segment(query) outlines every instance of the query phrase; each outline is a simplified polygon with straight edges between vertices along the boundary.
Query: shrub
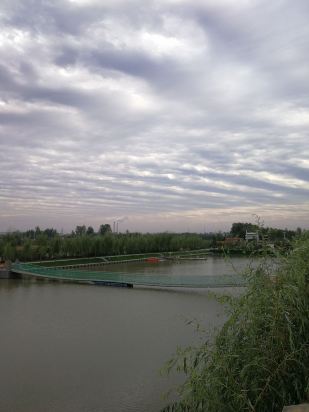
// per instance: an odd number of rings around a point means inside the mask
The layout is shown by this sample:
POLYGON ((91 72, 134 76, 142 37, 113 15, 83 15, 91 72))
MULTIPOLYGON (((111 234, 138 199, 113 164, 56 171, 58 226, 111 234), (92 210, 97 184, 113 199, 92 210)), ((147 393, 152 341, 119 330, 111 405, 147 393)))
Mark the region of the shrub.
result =
POLYGON ((208 340, 198 348, 185 350, 166 365, 168 370, 175 367, 186 374, 186 381, 180 390, 180 400, 166 407, 163 412, 179 411, 236 412, 242 411, 261 412, 281 411, 284 405, 299 403, 308 399, 309 342, 309 289, 308 285, 309 271, 309 233, 307 232, 293 243, 293 249, 288 256, 280 258, 279 266, 271 269, 266 260, 256 269, 248 272, 248 287, 245 293, 237 298, 227 298, 229 315, 228 319, 211 344, 208 340))

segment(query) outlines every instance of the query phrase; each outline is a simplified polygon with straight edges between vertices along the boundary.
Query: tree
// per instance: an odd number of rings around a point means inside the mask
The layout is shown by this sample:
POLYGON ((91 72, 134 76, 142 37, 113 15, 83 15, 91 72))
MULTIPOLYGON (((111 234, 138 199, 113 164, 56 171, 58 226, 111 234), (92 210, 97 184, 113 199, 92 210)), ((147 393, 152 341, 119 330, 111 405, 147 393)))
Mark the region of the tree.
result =
POLYGON ((50 228, 48 228, 44 230, 45 235, 46 234, 48 238, 52 238, 56 236, 58 234, 56 229, 50 228))
POLYGON ((254 232, 258 230, 258 226, 250 223, 246 223, 236 222, 238 223, 233 223, 232 226, 230 233, 234 236, 236 237, 240 237, 244 238, 247 230, 249 232, 254 232))
POLYGON ((76 226, 75 232, 77 236, 82 236, 82 235, 86 234, 86 226, 84 225, 80 226, 76 226))
POLYGON ((16 255, 15 248, 10 244, 12 243, 5 243, 3 250, 3 256, 5 260, 8 260, 13 261, 15 259, 16 255))
POLYGON ((35 229, 35 238, 41 234, 41 230, 39 226, 36 226, 35 229))
POLYGON ((50 246, 52 257, 59 256, 61 252, 62 244, 62 239, 58 236, 57 236, 50 240, 50 246))
POLYGON ((32 243, 30 239, 27 239, 23 246, 22 257, 23 260, 31 260, 32 256, 32 243))
POLYGON ((40 260, 47 257, 48 251, 49 247, 48 249, 49 244, 48 243, 48 239, 47 235, 41 232, 41 234, 37 237, 36 241, 38 254, 39 254, 39 258, 40 260))
POLYGON ((88 235, 93 235, 94 234, 94 230, 92 226, 88 226, 86 233, 88 235))
POLYGON ((101 224, 98 232, 100 235, 104 235, 108 233, 111 233, 111 228, 109 224, 101 224))

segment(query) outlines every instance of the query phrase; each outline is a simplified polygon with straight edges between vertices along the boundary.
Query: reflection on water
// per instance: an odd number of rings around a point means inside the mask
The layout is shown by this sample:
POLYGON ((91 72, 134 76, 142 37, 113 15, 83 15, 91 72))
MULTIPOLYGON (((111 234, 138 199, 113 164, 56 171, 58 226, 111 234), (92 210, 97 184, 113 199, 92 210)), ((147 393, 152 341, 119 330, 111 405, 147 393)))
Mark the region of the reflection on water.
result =
MULTIPOLYGON (((208 331, 221 322, 223 318, 221 306, 209 296, 207 291, 132 289, 110 288, 60 283, 51 283, 46 281, 0 280, 0 319, 1 331, 0 348, 2 356, 0 378, 0 411, 29 412, 37 411, 52 412, 120 412, 125 411, 144 412, 158 411, 165 403, 161 395, 180 380, 180 376, 173 376, 169 379, 159 376, 159 370, 167 359, 173 354, 177 346, 191 344, 199 339, 192 327, 186 324, 187 319, 198 319, 208 331)), ((198 272, 203 271, 210 274, 226 274, 231 266, 221 258, 212 258, 204 262, 185 262, 180 264, 146 265, 135 264, 121 265, 120 271, 175 273, 182 271, 198 272)), ((119 265, 110 265, 107 270, 119 270, 119 265)), ((243 267, 246 262, 241 258, 237 265, 243 267)))

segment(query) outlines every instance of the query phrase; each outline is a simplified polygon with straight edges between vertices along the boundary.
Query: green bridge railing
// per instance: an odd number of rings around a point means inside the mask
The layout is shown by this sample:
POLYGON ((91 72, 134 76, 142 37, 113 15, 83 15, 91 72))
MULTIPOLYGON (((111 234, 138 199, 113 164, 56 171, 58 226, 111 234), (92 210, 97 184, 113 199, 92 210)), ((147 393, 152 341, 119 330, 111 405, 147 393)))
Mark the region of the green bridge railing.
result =
POLYGON ((99 284, 109 284, 135 286, 179 287, 196 288, 227 287, 245 286, 246 282, 243 276, 235 274, 231 275, 210 276, 206 275, 166 275, 144 274, 136 273, 136 274, 116 272, 95 272, 80 270, 74 270, 60 269, 49 267, 38 266, 26 263, 13 263, 11 269, 12 272, 24 275, 33 276, 39 278, 43 278, 57 280, 99 284))

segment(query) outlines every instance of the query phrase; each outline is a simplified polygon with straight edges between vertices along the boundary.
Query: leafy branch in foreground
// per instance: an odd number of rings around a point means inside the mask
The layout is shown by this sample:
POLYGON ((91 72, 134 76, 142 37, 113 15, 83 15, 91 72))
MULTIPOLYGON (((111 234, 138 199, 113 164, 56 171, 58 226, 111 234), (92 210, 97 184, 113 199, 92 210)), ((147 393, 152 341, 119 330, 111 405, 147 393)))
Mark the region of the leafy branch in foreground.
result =
POLYGON ((308 400, 309 380, 308 381, 309 360, 309 231, 300 238, 294 241, 292 252, 270 271, 269 266, 261 264, 257 269, 251 270, 248 279, 249 284, 246 292, 238 298, 228 300, 229 318, 211 343, 207 340, 201 347, 179 351, 174 360, 169 362, 167 369, 172 367, 185 373, 187 379, 180 389, 180 400, 164 408, 164 412, 195 412, 199 411, 216 412, 242 411, 261 412, 281 411, 284 405, 295 404, 308 400))

